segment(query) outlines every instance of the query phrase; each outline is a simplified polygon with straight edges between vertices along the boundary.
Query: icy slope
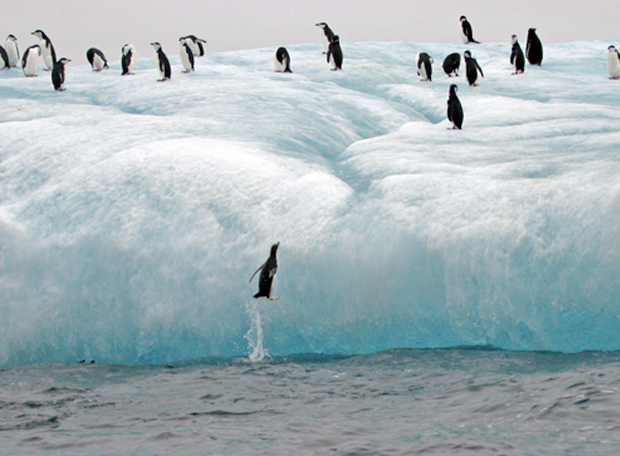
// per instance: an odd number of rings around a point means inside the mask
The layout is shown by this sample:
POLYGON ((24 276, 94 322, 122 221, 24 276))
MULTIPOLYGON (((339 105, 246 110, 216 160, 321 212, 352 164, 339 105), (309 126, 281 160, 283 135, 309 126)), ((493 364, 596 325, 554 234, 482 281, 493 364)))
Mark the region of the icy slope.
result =
POLYGON ((139 59, 135 76, 121 77, 118 61, 101 74, 81 65, 69 66, 65 93, 54 92, 47 72, 29 80, 16 70, 0 71, 0 323, 0 365, 91 357, 108 362, 158 362, 203 356, 247 354, 248 302, 256 287, 246 281, 268 255, 270 244, 280 240, 280 270, 275 284, 279 302, 260 303, 266 348, 272 354, 312 352, 362 353, 393 347, 427 347, 488 344, 511 349, 585 350, 619 348, 620 184, 620 83, 607 79, 605 50, 610 43, 600 41, 547 46, 543 68, 526 67, 525 74, 511 77, 507 43, 471 46, 486 75, 480 87, 469 88, 463 78, 447 79, 439 66, 446 54, 467 49, 460 44, 370 43, 345 46, 344 72, 330 72, 318 45, 290 46, 293 75, 273 73, 273 49, 214 54, 198 60, 197 71, 186 76, 172 50, 173 80, 161 84, 152 59, 139 59), (447 131, 445 100, 451 82, 457 82, 465 113, 464 131, 447 131), (434 82, 419 82, 413 61, 421 50, 435 57, 434 82))

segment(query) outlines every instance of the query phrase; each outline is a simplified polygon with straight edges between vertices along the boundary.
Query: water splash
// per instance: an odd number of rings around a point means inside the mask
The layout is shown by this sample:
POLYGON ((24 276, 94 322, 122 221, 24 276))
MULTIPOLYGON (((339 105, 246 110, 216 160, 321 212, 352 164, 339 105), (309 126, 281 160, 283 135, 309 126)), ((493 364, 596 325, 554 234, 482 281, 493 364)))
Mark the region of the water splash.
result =
POLYGON ((246 303, 246 309, 251 321, 250 328, 244 337, 248 341, 249 355, 248 357, 251 362, 258 362, 264 360, 268 355, 268 354, 264 347, 263 330, 258 300, 251 300, 246 303))

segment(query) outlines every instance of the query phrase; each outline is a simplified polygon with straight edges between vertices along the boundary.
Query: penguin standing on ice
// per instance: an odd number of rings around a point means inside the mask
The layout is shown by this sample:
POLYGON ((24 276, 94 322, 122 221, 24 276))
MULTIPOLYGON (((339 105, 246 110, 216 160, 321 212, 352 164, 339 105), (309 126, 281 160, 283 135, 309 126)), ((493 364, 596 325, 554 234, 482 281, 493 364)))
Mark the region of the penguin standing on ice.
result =
POLYGON ((616 48, 612 44, 608 48, 608 70, 610 75, 610 79, 620 79, 620 54, 616 48))
POLYGON ((7 37, 5 45, 5 49, 7 53, 9 61, 9 67, 17 67, 18 63, 19 63, 20 57, 19 51, 17 43, 17 38, 11 34, 7 37))
POLYGON ((531 27, 528 31, 528 35, 526 47, 526 57, 530 64, 535 65, 541 65, 543 58, 543 47, 541 42, 539 38, 536 33, 536 29, 531 27))
POLYGON ((10 68, 10 65, 8 55, 4 47, 0 46, 0 70, 2 70, 6 68, 10 68))
POLYGON ((46 67, 47 72, 52 70, 56 61, 56 53, 54 47, 51 42, 50 38, 40 29, 33 32, 32 31, 32 35, 36 36, 40 39, 41 55, 47 68, 46 67))
POLYGON ((338 70, 342 70, 343 58, 343 53, 340 44, 339 37, 338 35, 334 35, 328 49, 327 56, 327 61, 332 67, 332 71, 338 70))
POLYGON ((26 77, 32 77, 36 76, 36 70, 39 57, 41 53, 41 49, 39 45, 33 45, 26 49, 23 56, 22 61, 22 69, 26 77))
POLYGON ((195 57, 201 57, 205 55, 205 52, 203 44, 205 44, 208 42, 206 40, 199 38, 194 35, 188 35, 179 39, 179 41, 184 40, 192 52, 195 57))
POLYGON ((447 102, 447 115, 448 119, 453 125, 451 129, 461 129, 464 117, 462 106, 458 97, 457 94, 458 87, 454 84, 452 84, 449 89, 449 94, 447 102))
POLYGON ((476 59, 472 58, 471 53, 468 49, 464 52, 464 56, 466 65, 466 73, 468 81, 470 86, 477 86, 480 78, 484 77, 483 72, 476 59))
POLYGON ((516 35, 512 35, 512 48, 510 58, 510 63, 514 66, 515 72, 512 74, 519 74, 524 72, 525 64, 525 57, 523 52, 521 48, 516 35))
POLYGON ((274 63, 276 72, 292 73, 290 66, 290 57, 287 49, 283 47, 279 47, 276 52, 274 63))
POLYGON ((461 28, 461 32, 463 41, 465 44, 474 43, 480 43, 477 41, 473 38, 473 30, 471 25, 465 16, 460 16, 461 28))
POLYGON ((122 48, 121 52, 122 52, 121 62, 122 66, 122 75, 133 75, 133 67, 137 58, 135 48, 132 44, 125 44, 122 48))
POLYGON ((158 81, 165 81, 171 79, 171 69, 169 61, 162 48, 159 42, 154 42, 150 44, 155 48, 156 54, 156 61, 160 74, 162 78, 158 81))
POLYGON ((194 54, 188 42, 188 38, 183 37, 179 39, 180 47, 179 51, 180 57, 181 62, 184 69, 184 73, 189 73, 195 70, 195 63, 194 54))
POLYGON ((321 22, 314 25, 321 27, 323 31, 322 38, 324 43, 325 49, 325 53, 329 52, 329 46, 334 36, 334 33, 325 22, 321 22))
POLYGON ((432 81, 432 65, 434 61, 432 57, 428 54, 424 52, 418 54, 416 58, 417 74, 422 77, 422 81, 432 81))
POLYGON ((51 77, 54 88, 58 91, 62 91, 66 90, 64 86, 65 80, 65 65, 72 60, 63 57, 55 63, 52 73, 51 77))
POLYGON ((459 53, 452 53, 445 58, 442 66, 445 73, 450 77, 454 76, 458 76, 459 71, 461 62, 461 57, 459 53))
POLYGON ((270 255, 266 262, 257 269, 250 279, 249 283, 260 270, 259 283, 259 291, 252 297, 256 298, 260 298, 264 297, 271 300, 276 300, 280 297, 272 297, 273 283, 278 267, 276 255, 279 246, 279 242, 273 245, 272 244, 270 255))
POLYGON ((109 69, 107 61, 102 51, 96 48, 90 48, 87 52, 87 58, 93 70, 98 72, 104 69, 109 69))

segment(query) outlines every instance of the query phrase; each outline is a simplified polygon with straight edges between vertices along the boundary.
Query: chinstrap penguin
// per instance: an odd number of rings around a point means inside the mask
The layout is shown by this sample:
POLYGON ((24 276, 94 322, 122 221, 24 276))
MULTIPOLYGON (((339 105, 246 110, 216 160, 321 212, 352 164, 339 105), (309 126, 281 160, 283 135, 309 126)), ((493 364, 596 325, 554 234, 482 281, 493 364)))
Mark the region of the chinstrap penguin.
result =
POLYGON ((180 48, 179 50, 181 63, 184 69, 184 73, 189 73, 195 70, 195 62, 194 53, 188 43, 190 40, 186 37, 179 38, 180 48))
POLYGON ((510 62, 513 66, 515 70, 513 74, 519 74, 524 72, 525 64, 525 57, 516 35, 512 35, 512 48, 510 58, 510 62))
POLYGON ((4 47, 0 46, 0 70, 2 70, 6 68, 10 68, 10 65, 8 55, 4 47))
POLYGON ((608 68, 610 79, 620 79, 620 54, 613 44, 608 47, 608 68))
POLYGON ((122 68, 122 75, 133 75, 133 67, 137 58, 135 48, 132 44, 125 44, 122 48, 121 52, 122 54, 121 60, 122 68))
POLYGON ((20 60, 19 47, 18 49, 17 38, 11 34, 7 36, 5 45, 5 49, 7 53, 9 61, 9 66, 13 68, 17 66, 20 60))
POLYGON ((526 47, 526 57, 530 64, 535 65, 541 65, 543 58, 543 47, 541 42, 539 38, 536 33, 536 28, 529 28, 528 35, 526 47))
POLYGON ((189 36, 181 37, 179 41, 184 40, 187 45, 188 45, 192 52, 195 57, 201 57, 205 55, 205 52, 203 44, 207 44, 206 40, 199 38, 194 35, 187 35, 189 36))
POLYGON ((458 97, 457 94, 458 87, 454 84, 452 84, 449 89, 449 93, 447 103, 447 115, 448 119, 452 124, 452 129, 461 129, 464 117, 462 106, 458 97))
POLYGON ((327 23, 323 22, 321 22, 314 25, 321 27, 323 32, 322 35, 322 39, 324 43, 325 48, 325 52, 326 54, 329 50, 329 46, 334 36, 334 33, 330 28, 327 23))
POLYGON ((65 65, 72 60, 63 57, 56 62, 52 71, 51 77, 54 88, 58 91, 64 91, 65 89, 64 85, 65 81, 65 65))
POLYGON ((464 52, 465 63, 466 65, 466 75, 470 86, 474 86, 478 85, 479 79, 484 77, 483 72, 476 59, 472 58, 470 50, 464 52))
POLYGON ((26 49, 23 56, 22 61, 22 69, 26 77, 32 77, 36 76, 36 70, 39 56, 41 55, 41 49, 39 45, 33 45, 26 49))
POLYGON ((290 66, 290 56, 286 48, 282 47, 279 47, 276 52, 274 59, 274 63, 276 72, 292 73, 290 66))
POLYGON ((87 59, 91 66, 94 71, 100 71, 104 69, 109 69, 108 64, 103 52, 96 48, 90 48, 87 52, 87 59))
POLYGON ((417 74, 422 77, 422 81, 432 81, 432 65, 434 62, 433 58, 428 54, 424 52, 417 54, 416 58, 417 74))
POLYGON ((154 47, 156 54, 156 63, 159 71, 162 78, 158 81, 165 81, 171 79, 171 69, 169 61, 167 57, 163 51, 161 46, 159 42, 154 42, 150 44, 154 47))
POLYGON ((46 67, 47 72, 52 70, 56 61, 56 53, 54 47, 51 42, 50 38, 40 29, 33 32, 32 31, 32 35, 37 36, 41 40, 39 44, 41 48, 41 55, 47 68, 46 67))
POLYGON ((266 262, 257 269, 250 279, 249 283, 260 270, 259 283, 259 291, 252 297, 257 298, 261 298, 263 297, 272 300, 280 299, 277 297, 272 297, 273 283, 278 267, 276 254, 280 243, 279 242, 273 245, 272 244, 270 255, 266 262))
POLYGON ((479 43, 479 41, 476 41, 473 36, 473 30, 471 25, 465 16, 460 16, 461 28, 461 33, 464 44, 475 43, 479 43))
POLYGON ((338 35, 334 35, 328 49, 327 56, 327 61, 332 67, 332 71, 338 70, 342 70, 343 59, 343 55, 338 35))
POLYGON ((442 66, 445 73, 450 77, 459 75, 459 71, 461 62, 461 55, 458 53, 452 53, 445 58, 442 66))

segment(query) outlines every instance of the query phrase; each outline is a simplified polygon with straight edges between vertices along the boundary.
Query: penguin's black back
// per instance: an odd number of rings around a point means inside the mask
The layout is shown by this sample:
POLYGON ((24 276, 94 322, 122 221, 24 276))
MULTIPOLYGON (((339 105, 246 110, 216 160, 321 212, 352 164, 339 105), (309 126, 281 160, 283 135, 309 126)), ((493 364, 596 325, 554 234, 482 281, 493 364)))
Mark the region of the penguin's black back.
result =
POLYGON ((526 47, 526 57, 530 64, 535 65, 541 65, 543 58, 543 47, 541 42, 539 38, 536 33, 536 28, 530 28, 528 32, 528 37, 526 47))
POLYGON ((459 70, 461 62, 461 55, 458 53, 452 53, 445 58, 442 66, 444 71, 447 75, 451 75, 454 72, 459 70))

